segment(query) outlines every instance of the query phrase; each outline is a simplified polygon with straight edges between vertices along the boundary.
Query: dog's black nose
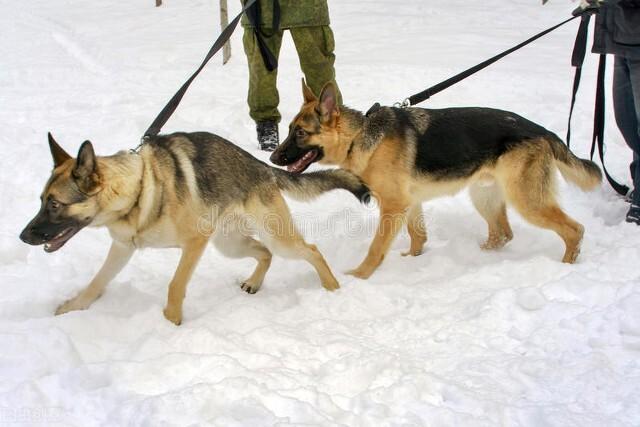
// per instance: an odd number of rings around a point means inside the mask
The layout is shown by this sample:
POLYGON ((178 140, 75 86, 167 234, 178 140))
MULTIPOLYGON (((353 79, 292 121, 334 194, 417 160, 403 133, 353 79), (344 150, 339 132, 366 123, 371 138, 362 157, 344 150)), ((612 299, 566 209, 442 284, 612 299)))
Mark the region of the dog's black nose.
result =
POLYGON ((29 243, 30 241, 31 234, 31 230, 27 227, 21 232, 19 238, 25 243, 29 243))
POLYGON ((50 234, 46 233, 40 234, 37 230, 30 226, 27 226, 21 233, 19 237, 23 242, 32 245, 36 244, 40 244, 42 241, 46 241, 50 239, 50 234))
POLYGON ((270 161, 275 164, 278 164, 278 160, 279 160, 281 156, 280 155, 278 152, 278 150, 275 150, 270 156, 270 161))

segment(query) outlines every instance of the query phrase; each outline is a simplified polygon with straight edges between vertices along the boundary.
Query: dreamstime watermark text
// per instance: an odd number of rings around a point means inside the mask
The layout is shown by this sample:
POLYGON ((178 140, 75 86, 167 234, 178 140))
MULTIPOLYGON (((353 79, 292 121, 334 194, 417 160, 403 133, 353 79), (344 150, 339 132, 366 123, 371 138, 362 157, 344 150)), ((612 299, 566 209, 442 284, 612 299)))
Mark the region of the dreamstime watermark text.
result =
POLYGON ((0 406, 0 425, 39 425, 53 425, 62 423, 66 418, 65 413, 61 408, 51 407, 4 407, 0 406))
POLYGON ((237 233, 245 235, 259 234, 264 231, 271 235, 289 237, 299 233, 306 237, 320 238, 331 237, 338 235, 346 237, 370 236, 381 230, 391 230, 399 224, 406 225, 418 232, 426 233, 425 222, 426 218, 424 214, 409 216, 407 212, 377 215, 377 208, 359 209, 345 208, 321 218, 317 214, 310 212, 301 213, 294 216, 280 215, 274 212, 268 212, 258 216, 250 213, 226 212, 221 213, 217 208, 213 208, 206 214, 199 217, 197 227, 200 233, 208 236, 214 234, 224 236, 237 233))

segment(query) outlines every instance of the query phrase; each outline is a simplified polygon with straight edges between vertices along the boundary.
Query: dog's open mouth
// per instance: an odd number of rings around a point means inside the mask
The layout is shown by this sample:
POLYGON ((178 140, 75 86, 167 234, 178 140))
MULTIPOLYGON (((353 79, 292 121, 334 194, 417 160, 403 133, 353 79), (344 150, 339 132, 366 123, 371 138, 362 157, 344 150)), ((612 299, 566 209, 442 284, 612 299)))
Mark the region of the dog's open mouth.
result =
POLYGON ((318 158, 319 150, 314 148, 308 151, 297 160, 287 166, 287 170, 292 173, 298 174, 303 172, 318 158))
POLYGON ((56 235, 51 239, 44 243, 44 250, 48 253, 54 252, 59 249, 79 231, 79 227, 71 226, 64 229, 56 235))

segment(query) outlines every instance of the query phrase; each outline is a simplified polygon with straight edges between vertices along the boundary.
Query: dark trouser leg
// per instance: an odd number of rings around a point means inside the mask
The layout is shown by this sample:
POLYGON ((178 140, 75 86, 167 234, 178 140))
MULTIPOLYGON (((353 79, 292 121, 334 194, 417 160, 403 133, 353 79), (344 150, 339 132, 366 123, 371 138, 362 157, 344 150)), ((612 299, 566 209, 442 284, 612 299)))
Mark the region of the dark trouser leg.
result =
MULTIPOLYGON (((310 27, 305 27, 291 28, 290 30, 298 55, 301 67, 307 84, 317 96, 325 84, 330 81, 335 83, 335 71, 334 67, 335 57, 334 51, 335 45, 332 29, 328 26, 314 26, 310 27)), ((340 92, 338 90, 338 102, 342 105, 342 100, 340 92)))
MULTIPOLYGON (((277 69, 270 72, 265 67, 253 29, 249 28, 244 28, 243 44, 249 67, 249 90, 247 99, 250 111, 250 116, 255 122, 271 120, 276 122, 280 121, 281 116, 278 110, 279 96, 276 85, 277 81, 277 69)), ((265 35, 264 39, 268 47, 275 57, 278 58, 282 40, 283 31, 277 31, 265 30, 265 35)))
POLYGON ((614 110, 617 124, 627 144, 633 150, 633 161, 630 167, 634 190, 634 197, 632 201, 635 205, 640 205, 640 59, 629 59, 616 55, 614 68, 613 91, 614 110))

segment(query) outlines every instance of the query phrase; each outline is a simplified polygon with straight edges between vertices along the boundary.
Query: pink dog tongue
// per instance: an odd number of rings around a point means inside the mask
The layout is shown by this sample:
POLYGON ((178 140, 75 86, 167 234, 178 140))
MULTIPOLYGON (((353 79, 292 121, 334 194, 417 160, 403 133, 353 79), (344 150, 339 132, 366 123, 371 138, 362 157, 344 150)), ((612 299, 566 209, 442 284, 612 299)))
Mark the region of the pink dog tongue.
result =
POLYGON ((312 150, 308 152, 295 162, 287 166, 287 170, 294 173, 298 172, 302 170, 309 164, 314 160, 317 154, 315 150, 312 150))

